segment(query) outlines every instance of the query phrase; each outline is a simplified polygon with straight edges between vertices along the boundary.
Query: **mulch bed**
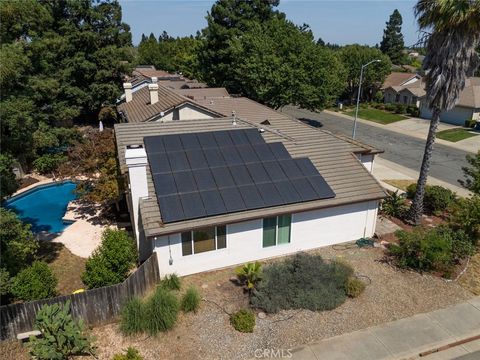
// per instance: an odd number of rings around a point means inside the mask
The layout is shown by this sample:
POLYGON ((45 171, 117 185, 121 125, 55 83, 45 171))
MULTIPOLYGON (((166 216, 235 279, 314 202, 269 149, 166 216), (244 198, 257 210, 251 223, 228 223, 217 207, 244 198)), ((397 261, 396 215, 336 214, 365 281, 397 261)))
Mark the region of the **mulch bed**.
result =
POLYGON ((19 181, 19 189, 22 189, 38 182, 39 182, 39 180, 29 176, 27 176, 25 177, 19 181))

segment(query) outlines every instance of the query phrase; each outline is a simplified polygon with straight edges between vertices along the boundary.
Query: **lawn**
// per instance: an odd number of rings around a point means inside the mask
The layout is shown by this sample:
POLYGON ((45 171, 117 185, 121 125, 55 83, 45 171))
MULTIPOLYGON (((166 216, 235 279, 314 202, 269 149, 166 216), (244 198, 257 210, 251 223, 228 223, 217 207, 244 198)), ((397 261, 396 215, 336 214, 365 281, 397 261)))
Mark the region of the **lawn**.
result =
MULTIPOLYGON (((363 109, 359 108, 358 115, 359 118, 367 120, 386 125, 387 124, 393 123, 398 121, 407 119, 408 117, 398 114, 392 113, 377 109, 371 108, 363 109)), ((348 115, 355 117, 355 109, 345 112, 348 115)))
POLYGON ((414 184, 417 182, 413 180, 393 179, 388 179, 386 180, 382 180, 386 183, 404 191, 406 191, 407 187, 412 184, 414 184))
POLYGON ((461 128, 457 128, 453 129, 450 129, 441 131, 437 133, 437 137, 440 139, 447 140, 445 141, 455 142, 479 135, 478 133, 474 133, 471 131, 461 128))

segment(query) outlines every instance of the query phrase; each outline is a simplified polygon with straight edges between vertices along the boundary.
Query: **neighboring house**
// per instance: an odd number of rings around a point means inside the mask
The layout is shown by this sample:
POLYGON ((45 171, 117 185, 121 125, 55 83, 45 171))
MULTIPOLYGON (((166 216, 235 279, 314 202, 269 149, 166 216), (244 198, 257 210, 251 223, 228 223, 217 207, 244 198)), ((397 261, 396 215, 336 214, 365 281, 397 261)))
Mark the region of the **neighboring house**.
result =
POLYGON ((133 91, 131 83, 125 83, 124 86, 125 93, 123 97, 124 101, 117 105, 117 110, 125 122, 140 122, 159 121, 163 122, 168 121, 190 119, 211 118, 221 116, 221 115, 211 110, 204 107, 193 100, 157 83, 149 83, 148 86, 137 89, 137 91, 133 91))
POLYGON ((421 76, 417 74, 408 73, 404 72, 391 72, 386 78, 381 88, 382 90, 386 89, 390 87, 399 87, 408 85, 412 84, 421 80, 421 76))
POLYGON ((202 105, 219 113, 231 113, 233 109, 236 116, 164 122, 128 123, 114 125, 120 168, 128 180, 127 199, 141 260, 145 259, 153 252, 157 253, 160 273, 186 275, 354 240, 374 235, 379 202, 386 194, 371 173, 375 155, 381 151, 352 140, 312 127, 245 98, 220 98, 203 101, 202 105))
MULTIPOLYGON (((475 120, 480 121, 480 77, 473 77, 468 79, 467 80, 464 90, 460 94, 459 99, 456 105, 452 110, 441 113, 440 120, 447 123, 464 126, 466 120, 475 120)), ((431 119, 432 115, 432 111, 426 106, 424 98, 422 98, 420 106, 420 116, 424 118, 431 119)))

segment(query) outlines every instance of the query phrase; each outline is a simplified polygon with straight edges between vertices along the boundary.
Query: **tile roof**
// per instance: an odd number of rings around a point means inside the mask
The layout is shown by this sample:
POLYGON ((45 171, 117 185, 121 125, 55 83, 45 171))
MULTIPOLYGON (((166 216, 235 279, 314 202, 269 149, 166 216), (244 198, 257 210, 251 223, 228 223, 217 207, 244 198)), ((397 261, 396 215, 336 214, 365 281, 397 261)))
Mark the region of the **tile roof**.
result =
MULTIPOLYGON (((335 198, 239 212, 168 224, 163 223, 156 197, 153 183, 149 167, 147 171, 147 180, 150 197, 140 201, 140 211, 145 232, 147 236, 154 236, 178 232, 189 229, 217 224, 237 222, 283 213, 304 211, 364 201, 377 200, 385 197, 385 191, 370 173, 366 170, 353 153, 368 152, 368 148, 364 145, 353 141, 348 141, 327 131, 310 127, 297 120, 282 115, 271 110, 278 115, 272 126, 267 126, 262 134, 266 142, 276 142, 281 141, 293 157, 308 157, 313 163, 335 193, 335 198)), ((125 149, 127 145, 135 145, 142 144, 145 136, 233 129, 232 118, 214 118, 216 119, 189 120, 161 123, 156 122, 127 124, 115 124, 115 132, 120 166, 123 173, 127 171, 125 160, 125 149)), ((243 120, 239 117, 235 128, 263 128, 257 120, 243 120)))
POLYGON ((214 98, 229 97, 230 95, 225 88, 196 88, 192 89, 183 89, 175 90, 177 93, 192 99, 197 100, 214 98))
POLYGON ((389 87, 396 86, 401 86, 406 82, 411 79, 419 75, 415 74, 402 72, 391 72, 386 78, 382 86, 382 89, 385 89, 389 87))

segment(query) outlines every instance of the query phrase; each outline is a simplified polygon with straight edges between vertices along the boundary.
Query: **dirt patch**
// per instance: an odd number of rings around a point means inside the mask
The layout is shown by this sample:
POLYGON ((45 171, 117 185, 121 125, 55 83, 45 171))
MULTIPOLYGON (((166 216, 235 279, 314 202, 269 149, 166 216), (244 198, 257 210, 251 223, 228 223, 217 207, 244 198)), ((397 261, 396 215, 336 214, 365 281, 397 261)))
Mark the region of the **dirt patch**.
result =
POLYGON ((58 280, 57 290, 60 295, 69 295, 74 291, 85 287, 81 279, 81 274, 84 272, 85 268, 86 259, 72 254, 63 244, 51 242, 41 241, 40 244, 41 245, 39 255, 40 259, 47 262, 58 280))
POLYGON ((15 360, 27 360, 31 359, 26 348, 18 341, 14 340, 10 341, 0 341, 0 352, 2 359, 15 360))
POLYGON ((314 251, 327 259, 343 259, 352 265, 358 275, 366 276, 372 282, 358 299, 349 299, 333 311, 315 312, 305 310, 283 311, 277 314, 270 314, 264 319, 257 318, 254 333, 246 334, 236 332, 230 324, 228 314, 248 305, 248 298, 243 289, 230 280, 234 275, 234 268, 207 273, 203 273, 183 278, 183 290, 190 284, 195 284, 199 289, 204 300, 197 314, 181 314, 173 330, 155 337, 144 335, 136 337, 123 337, 119 331, 117 323, 94 328, 92 332, 97 337, 98 353, 99 359, 110 359, 115 353, 134 345, 146 359, 235 359, 252 358, 256 349, 272 348, 277 349, 287 349, 311 342, 410 316, 418 313, 427 312, 470 299, 473 295, 455 282, 447 282, 442 279, 409 271, 401 271, 383 262, 384 254, 383 249, 373 248, 352 248, 348 247, 343 250, 334 250, 331 246, 314 251))
POLYGON ((19 186, 18 190, 25 188, 38 182, 39 182, 39 180, 35 178, 30 176, 26 176, 19 181, 19 186))
POLYGON ((463 287, 469 291, 476 295, 480 295, 480 252, 478 252, 473 256, 471 257, 466 271, 460 278, 458 282, 463 287))
POLYGON ((385 180, 381 180, 384 182, 397 188, 401 190, 406 191, 407 187, 412 184, 413 184, 417 183, 413 180, 393 179, 389 179, 385 180))

